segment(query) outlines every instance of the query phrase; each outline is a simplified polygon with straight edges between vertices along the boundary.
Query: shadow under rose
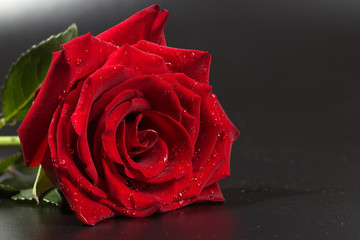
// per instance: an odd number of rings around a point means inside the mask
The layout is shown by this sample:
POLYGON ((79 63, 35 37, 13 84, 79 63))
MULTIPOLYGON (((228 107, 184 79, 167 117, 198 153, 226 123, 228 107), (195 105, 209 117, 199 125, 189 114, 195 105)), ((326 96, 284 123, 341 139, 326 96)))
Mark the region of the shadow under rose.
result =
POLYGON ((178 239, 240 239, 241 236, 234 236, 241 232, 238 228, 242 228, 241 219, 238 219, 232 214, 231 209, 227 209, 223 204, 207 204, 203 205, 195 205, 191 206, 164 214, 155 215, 147 218, 132 218, 122 217, 99 224, 95 227, 91 228, 84 228, 76 233, 71 239, 103 239, 112 236, 119 239, 178 239))

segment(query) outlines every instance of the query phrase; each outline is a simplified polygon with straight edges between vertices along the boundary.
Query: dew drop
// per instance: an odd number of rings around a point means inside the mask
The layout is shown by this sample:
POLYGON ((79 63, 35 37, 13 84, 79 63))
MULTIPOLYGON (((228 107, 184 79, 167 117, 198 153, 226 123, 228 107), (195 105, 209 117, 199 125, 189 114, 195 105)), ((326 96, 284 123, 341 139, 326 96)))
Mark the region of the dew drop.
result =
POLYGON ((215 158, 217 157, 217 153, 213 153, 212 157, 215 158))
POLYGON ((208 69, 204 67, 202 70, 203 74, 206 74, 208 70, 206 70, 208 69))
POLYGON ((79 182, 80 182, 81 178, 82 177, 77 177, 76 181, 79 182))
POLYGON ((80 65, 82 61, 81 59, 77 59, 76 61, 76 65, 80 65))
POLYGON ((76 207, 73 205, 71 205, 70 208, 73 212, 74 211, 76 210, 76 207))
POLYGON ((59 163, 61 167, 66 168, 67 166, 66 167, 66 163, 65 159, 59 159, 59 163))
POLYGON ((69 64, 71 60, 68 56, 66 59, 67 64, 68 62, 69 64))
POLYGON ((86 49, 84 50, 85 54, 86 55, 87 55, 89 51, 90 50, 86 49))
POLYGON ((167 67, 171 67, 172 65, 172 63, 171 62, 167 62, 165 63, 167 67))
POLYGON ((113 68, 115 71, 117 69, 115 65, 113 68))
POLYGON ((227 139, 227 135, 225 134, 224 134, 221 139, 224 141, 227 139))
POLYGON ((178 201, 179 205, 183 206, 182 205, 184 204, 184 200, 180 200, 178 201))
POLYGON ((189 55, 189 57, 194 58, 195 57, 195 53, 194 52, 190 52, 189 55))
POLYGON ((175 54, 177 58, 178 57, 180 56, 180 52, 176 52, 175 54))
POLYGON ((99 54, 102 54, 103 53, 103 49, 101 47, 98 51, 99 54))
POLYGON ((182 191, 181 193, 180 191, 179 196, 182 197, 183 195, 182 191))
POLYGON ((215 109, 215 107, 216 109, 215 104, 213 104, 209 107, 211 107, 211 109, 215 109))

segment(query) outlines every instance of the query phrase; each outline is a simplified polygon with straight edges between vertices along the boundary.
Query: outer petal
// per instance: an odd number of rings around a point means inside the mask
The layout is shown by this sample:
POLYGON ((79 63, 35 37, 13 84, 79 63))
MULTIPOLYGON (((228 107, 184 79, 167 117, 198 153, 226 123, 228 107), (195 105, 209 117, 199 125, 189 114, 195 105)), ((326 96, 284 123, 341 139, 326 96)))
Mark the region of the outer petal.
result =
POLYGON ((174 73, 183 73, 193 79, 201 83, 204 83, 208 85, 209 79, 209 75, 211 56, 210 54, 202 51, 173 48, 165 46, 161 46, 150 42, 144 41, 139 41, 134 47, 146 52, 155 54, 163 57, 170 71, 174 73))
POLYGON ((61 99, 68 91, 77 80, 86 76, 102 66, 110 53, 114 51, 116 47, 105 42, 102 42, 88 34, 77 38, 68 43, 63 45, 63 50, 59 53, 54 54, 50 68, 42 86, 31 108, 18 131, 21 142, 26 166, 37 166, 44 156, 47 146, 47 141, 48 127, 52 117, 61 99), (98 49, 102 49, 102 54, 98 54, 98 49))
POLYGON ((126 43, 130 44, 134 44, 140 40, 145 40, 159 44, 165 44, 165 40, 163 32, 164 27, 168 17, 168 13, 165 9, 161 11, 159 5, 153 5, 135 14, 126 20, 104 32, 98 35, 97 38, 98 38, 116 45, 120 46, 126 43))

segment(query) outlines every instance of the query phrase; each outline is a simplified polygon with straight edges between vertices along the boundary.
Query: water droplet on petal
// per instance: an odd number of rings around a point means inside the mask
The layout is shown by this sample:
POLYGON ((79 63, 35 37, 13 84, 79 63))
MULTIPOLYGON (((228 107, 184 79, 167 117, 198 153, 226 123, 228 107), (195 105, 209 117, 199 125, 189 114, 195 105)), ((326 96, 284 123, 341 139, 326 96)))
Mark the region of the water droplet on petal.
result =
POLYGON ((203 74, 206 74, 208 70, 206 70, 208 69, 204 67, 202 70, 203 74))
POLYGON ((73 205, 71 205, 70 208, 73 212, 74 211, 76 210, 76 207, 73 205))
POLYGON ((71 60, 68 56, 66 59, 67 64, 68 62, 69 64, 71 60))
POLYGON ((182 205, 184 204, 184 200, 180 200, 178 201, 179 205, 183 206, 182 205))
POLYGON ((77 59, 76 61, 76 65, 80 65, 82 61, 81 59, 77 59))
POLYGON ((175 54, 177 58, 178 57, 180 56, 180 52, 176 52, 175 54))
POLYGON ((102 54, 103 53, 103 49, 101 47, 98 51, 99 54, 102 54))
POLYGON ((86 49, 84 50, 85 54, 86 55, 87 55, 89 51, 90 50, 86 49))
POLYGON ((195 57, 195 53, 194 52, 190 52, 189 55, 189 57, 194 58, 195 57))
POLYGON ((217 153, 213 153, 212 157, 215 158, 217 157, 217 153))
POLYGON ((59 159, 59 163, 61 167, 66 168, 67 166, 66 167, 66 163, 65 159, 59 159))
POLYGON ((169 67, 173 66, 172 65, 172 63, 170 62, 166 62, 166 66, 169 67))

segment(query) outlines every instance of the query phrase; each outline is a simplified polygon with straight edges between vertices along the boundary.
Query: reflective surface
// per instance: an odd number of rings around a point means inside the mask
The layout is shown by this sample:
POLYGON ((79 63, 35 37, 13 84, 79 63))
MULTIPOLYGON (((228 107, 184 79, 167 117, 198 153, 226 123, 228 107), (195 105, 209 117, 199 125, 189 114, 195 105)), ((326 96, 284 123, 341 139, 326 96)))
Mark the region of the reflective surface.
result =
MULTIPOLYGON (((0 198, 0 239, 115 239, 139 239, 143 238, 162 239, 360 239, 360 125, 359 63, 360 47, 360 2, 350 0, 312 1, 230 1, 220 1, 157 1, 171 13, 165 32, 168 45, 209 51, 213 55, 210 81, 222 105, 241 133, 239 140, 234 144, 231 161, 232 176, 221 183, 226 202, 222 204, 192 206, 176 211, 143 219, 118 218, 92 227, 83 226, 71 213, 54 208, 38 208, 0 198)), ((1 21, 0 34, 0 76, 5 76, 8 68, 18 55, 32 45, 53 34, 63 30, 73 22, 77 22, 81 35, 89 31, 96 34, 117 23, 139 10, 154 3, 153 1, 92 1, 85 6, 76 5, 72 8, 66 5, 69 1, 46 7, 47 14, 34 14, 39 9, 35 6, 26 10, 29 14, 21 18, 1 21)), ((14 134, 16 127, 1 129, 0 134, 14 134)), ((0 157, 6 156, 10 150, 0 149, 0 157)))

